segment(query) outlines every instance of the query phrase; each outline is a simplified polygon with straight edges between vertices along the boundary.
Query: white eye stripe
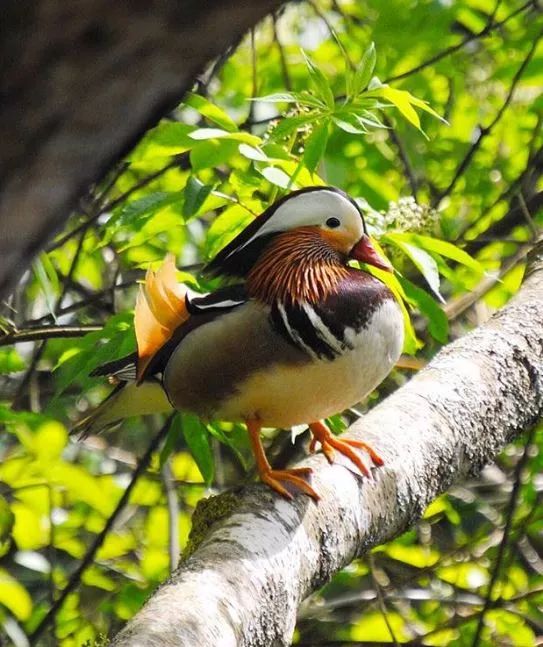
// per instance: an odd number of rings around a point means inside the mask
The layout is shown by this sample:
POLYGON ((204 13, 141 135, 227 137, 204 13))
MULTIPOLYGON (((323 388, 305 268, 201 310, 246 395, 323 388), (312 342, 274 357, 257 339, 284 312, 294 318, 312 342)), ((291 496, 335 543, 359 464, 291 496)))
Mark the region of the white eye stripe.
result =
POLYGON ((363 226, 360 214, 354 205, 346 197, 334 191, 323 189, 292 196, 280 205, 273 214, 252 237, 231 251, 227 257, 238 252, 258 238, 269 234, 284 231, 298 227, 319 225, 333 214, 337 214, 344 222, 339 224, 347 224, 359 233, 358 239, 363 235, 363 226))

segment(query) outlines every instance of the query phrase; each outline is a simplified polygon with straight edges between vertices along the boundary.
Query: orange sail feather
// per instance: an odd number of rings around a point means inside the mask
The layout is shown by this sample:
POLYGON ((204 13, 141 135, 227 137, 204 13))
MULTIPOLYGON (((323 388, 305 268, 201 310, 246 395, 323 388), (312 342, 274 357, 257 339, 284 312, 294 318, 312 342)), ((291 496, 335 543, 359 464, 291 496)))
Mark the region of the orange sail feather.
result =
POLYGON ((189 318, 190 314, 187 309, 185 300, 186 288, 177 282, 174 255, 168 254, 160 268, 155 272, 148 270, 144 282, 141 286, 136 302, 134 322, 138 351, 137 374, 137 382, 141 382, 146 368, 155 354, 171 337, 176 329, 189 318))

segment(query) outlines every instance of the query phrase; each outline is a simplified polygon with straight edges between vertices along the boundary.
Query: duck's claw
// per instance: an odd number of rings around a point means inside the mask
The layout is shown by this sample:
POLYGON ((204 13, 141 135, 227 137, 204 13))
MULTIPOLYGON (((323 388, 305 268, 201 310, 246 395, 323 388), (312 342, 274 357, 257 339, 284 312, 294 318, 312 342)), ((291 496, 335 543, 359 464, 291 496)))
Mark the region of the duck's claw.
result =
POLYGON ((260 471, 259 475, 261 480, 268 485, 282 496, 290 500, 294 497, 282 484, 282 482, 288 482, 318 502, 320 497, 305 479, 312 473, 311 468, 292 468, 294 469, 277 470, 269 469, 271 470, 260 471))
POLYGON ((259 476, 261 480, 286 499, 291 500, 293 496, 282 483, 286 482, 291 484, 304 493, 311 497, 315 501, 319 501, 320 497, 305 479, 311 475, 312 471, 311 467, 296 468, 277 470, 272 469, 266 457, 260 436, 261 423, 257 420, 249 418, 246 422, 259 476))
POLYGON ((313 437, 309 446, 309 450, 312 454, 316 448, 316 442, 320 443, 323 452, 329 462, 333 464, 334 450, 336 450, 351 460, 357 467, 363 475, 369 477, 370 473, 360 456, 353 449, 353 447, 363 449, 368 453, 373 463, 377 466, 382 466, 384 463, 383 459, 365 442, 352 439, 341 439, 333 435, 323 422, 316 422, 309 425, 313 437))

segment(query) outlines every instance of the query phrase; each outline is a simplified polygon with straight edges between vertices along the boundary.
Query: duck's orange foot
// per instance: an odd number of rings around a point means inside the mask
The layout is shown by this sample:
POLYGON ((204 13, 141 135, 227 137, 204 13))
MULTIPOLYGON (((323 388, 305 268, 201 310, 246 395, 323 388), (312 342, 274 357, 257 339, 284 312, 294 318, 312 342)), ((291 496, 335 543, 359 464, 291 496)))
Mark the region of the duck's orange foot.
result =
POLYGON ((292 484, 296 488, 312 498, 317 502, 320 498, 316 491, 304 480, 313 473, 311 468, 293 468, 291 469, 280 470, 268 469, 259 471, 260 479, 278 493, 285 498, 291 500, 293 496, 282 483, 284 482, 292 484))
POLYGON ((365 476, 370 476, 370 472, 358 454, 353 449, 353 447, 366 450, 375 466, 382 466, 384 463, 383 459, 367 444, 361 441, 350 439, 340 439, 332 434, 323 422, 315 422, 308 425, 313 435, 309 448, 310 453, 315 453, 317 442, 321 444, 322 451, 330 463, 333 463, 334 454, 334 450, 336 450, 350 459, 365 476))

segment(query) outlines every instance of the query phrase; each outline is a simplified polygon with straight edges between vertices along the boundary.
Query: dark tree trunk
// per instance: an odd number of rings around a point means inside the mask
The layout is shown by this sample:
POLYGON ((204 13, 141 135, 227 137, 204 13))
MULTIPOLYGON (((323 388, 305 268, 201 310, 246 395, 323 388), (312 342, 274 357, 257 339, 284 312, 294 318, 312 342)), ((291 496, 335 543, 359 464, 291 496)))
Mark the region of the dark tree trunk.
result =
POLYGON ((112 164, 123 156, 149 127, 176 105, 204 65, 219 54, 265 15, 282 4, 284 0, 253 0, 241 2, 233 0, 124 0, 120 2, 105 0, 4 0, 0 25, 0 222, 0 297, 5 296, 26 268, 32 258, 57 231, 90 184, 102 178, 112 164))

